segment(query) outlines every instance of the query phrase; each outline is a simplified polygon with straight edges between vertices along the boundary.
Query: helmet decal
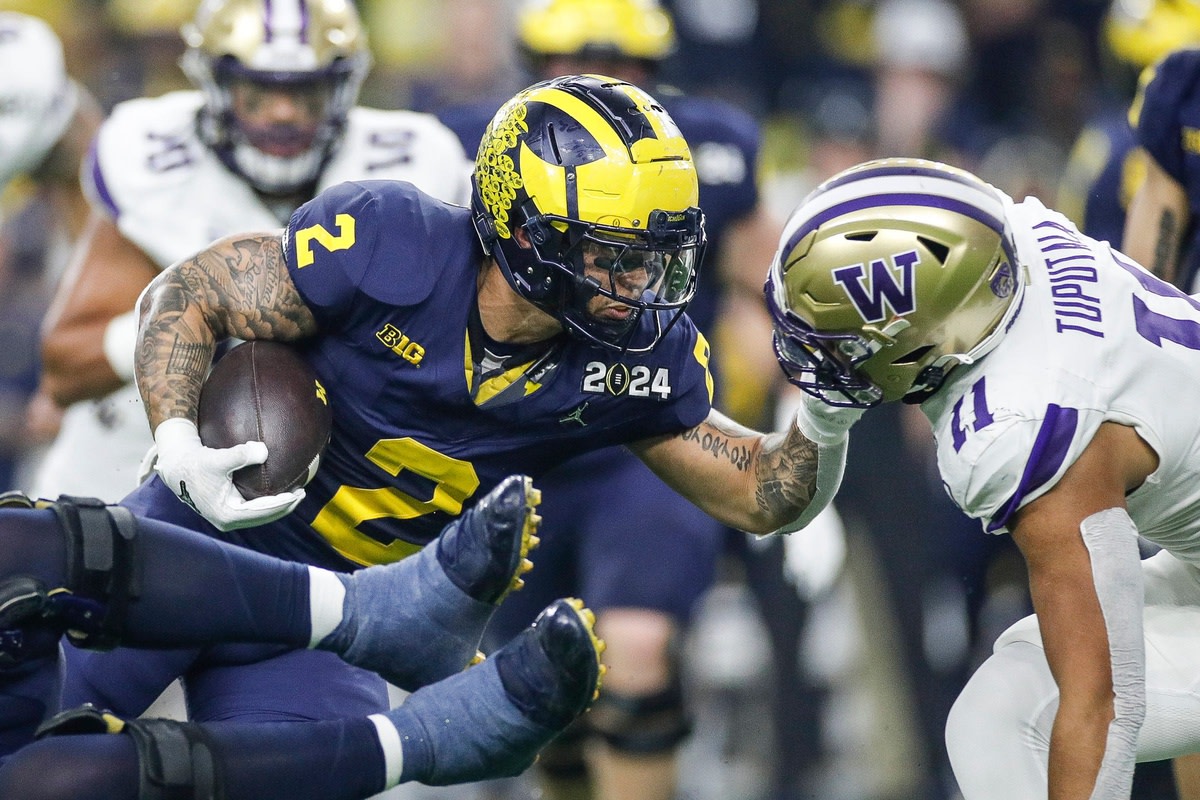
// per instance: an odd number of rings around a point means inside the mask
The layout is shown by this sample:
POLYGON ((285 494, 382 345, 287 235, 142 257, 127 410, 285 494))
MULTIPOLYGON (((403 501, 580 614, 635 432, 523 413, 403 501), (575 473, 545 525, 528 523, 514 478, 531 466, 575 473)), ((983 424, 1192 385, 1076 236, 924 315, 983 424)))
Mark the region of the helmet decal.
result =
POLYGON ((511 239, 510 211, 523 182, 510 153, 516 146, 520 136, 528 132, 526 103, 518 97, 508 102, 495 117, 482 141, 476 165, 475 176, 483 206, 491 216, 497 235, 505 239, 511 239))
POLYGON ((916 310, 915 283, 915 265, 921 260, 915 249, 886 258, 871 261, 869 287, 863 285, 866 270, 861 263, 832 270, 833 278, 842 288, 865 322, 880 322, 887 318, 885 306, 890 307, 893 315, 909 314, 916 310), (894 270, 899 272, 900 278, 898 283, 894 277, 894 270))

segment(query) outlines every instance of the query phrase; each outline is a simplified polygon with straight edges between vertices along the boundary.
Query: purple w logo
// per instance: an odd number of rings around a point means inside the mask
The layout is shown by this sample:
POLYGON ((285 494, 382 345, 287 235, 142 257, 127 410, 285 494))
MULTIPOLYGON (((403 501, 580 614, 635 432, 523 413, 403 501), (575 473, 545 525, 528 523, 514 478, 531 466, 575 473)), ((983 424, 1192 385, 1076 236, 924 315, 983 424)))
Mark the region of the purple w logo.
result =
POLYGON ((842 287, 866 323, 879 322, 885 319, 885 302, 896 315, 905 315, 915 311, 915 267, 919 260, 915 250, 891 256, 894 267, 890 267, 883 259, 870 262, 870 277, 864 286, 864 264, 858 264, 839 268, 833 271, 833 277, 842 287), (894 272, 898 267, 899 273, 899 283, 894 272))

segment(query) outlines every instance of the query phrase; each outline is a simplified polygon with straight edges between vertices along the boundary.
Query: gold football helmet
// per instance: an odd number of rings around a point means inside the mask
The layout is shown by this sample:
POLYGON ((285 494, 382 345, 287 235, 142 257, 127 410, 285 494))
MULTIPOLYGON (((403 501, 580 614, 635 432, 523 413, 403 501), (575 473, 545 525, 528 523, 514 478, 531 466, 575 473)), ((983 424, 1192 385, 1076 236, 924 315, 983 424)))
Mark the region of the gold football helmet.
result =
POLYGON ((601 76, 564 76, 530 86, 501 106, 483 136, 473 175, 472 215, 484 247, 497 261, 513 290, 560 321, 568 331, 596 344, 620 350, 647 352, 680 317, 693 296, 705 241, 702 215, 697 206, 698 183, 689 148, 669 115, 652 97, 629 83, 601 76), (601 318, 587 308, 595 297, 604 297, 611 310, 601 318))
POLYGON ((272 195, 290 194, 313 184, 337 143, 371 62, 365 33, 352 0, 205 0, 182 32, 187 48, 181 64, 186 74, 207 96, 199 125, 202 138, 232 170, 246 178, 259 191, 272 195), (305 110, 312 122, 273 119, 268 113, 251 120, 245 107, 265 108, 279 92, 291 97, 294 105, 305 110), (239 92, 254 99, 239 104, 239 92))
POLYGON ((764 288, 775 325, 775 351, 790 382, 832 404, 864 407, 902 398, 918 399, 937 389, 953 365, 972 362, 992 349, 1018 309, 1024 285, 1007 221, 1004 195, 967 172, 940 163, 911 159, 882 159, 855 166, 823 182, 790 214, 764 288))

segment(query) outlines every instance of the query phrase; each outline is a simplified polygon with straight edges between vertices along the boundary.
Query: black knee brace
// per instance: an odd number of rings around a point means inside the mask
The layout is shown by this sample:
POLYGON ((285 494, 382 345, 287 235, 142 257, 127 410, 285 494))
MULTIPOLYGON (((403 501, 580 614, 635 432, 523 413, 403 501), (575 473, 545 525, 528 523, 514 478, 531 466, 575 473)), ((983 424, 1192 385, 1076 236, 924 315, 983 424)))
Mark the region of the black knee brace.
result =
POLYGON ((93 499, 62 496, 57 502, 33 501, 19 492, 0 493, 0 508, 52 508, 65 539, 67 558, 66 585, 49 589, 40 581, 29 576, 15 575, 0 579, 0 668, 40 656, 47 646, 57 646, 57 637, 64 632, 77 645, 104 650, 118 645, 128 604, 139 596, 141 583, 140 564, 136 557, 137 522, 128 510, 93 499))
POLYGON ((164 719, 143 719, 126 721, 88 705, 57 714, 38 729, 37 737, 84 734, 127 734, 134 740, 138 755, 140 776, 139 800, 225 800, 224 784, 219 763, 207 734, 197 724, 164 719))
POLYGON ((677 679, 669 686, 656 694, 637 696, 625 696, 604 690, 586 718, 591 729, 613 749, 624 753, 647 755, 665 753, 675 749, 679 743, 689 735, 692 729, 692 720, 685 710, 682 686, 677 679))
POLYGON ((50 590, 50 610, 60 621, 73 644, 92 649, 110 649, 120 643, 127 606, 140 595, 142 582, 141 563, 137 556, 137 523, 131 512, 121 506, 111 506, 92 498, 71 497, 63 495, 52 505, 67 543, 67 585, 64 590, 50 590))

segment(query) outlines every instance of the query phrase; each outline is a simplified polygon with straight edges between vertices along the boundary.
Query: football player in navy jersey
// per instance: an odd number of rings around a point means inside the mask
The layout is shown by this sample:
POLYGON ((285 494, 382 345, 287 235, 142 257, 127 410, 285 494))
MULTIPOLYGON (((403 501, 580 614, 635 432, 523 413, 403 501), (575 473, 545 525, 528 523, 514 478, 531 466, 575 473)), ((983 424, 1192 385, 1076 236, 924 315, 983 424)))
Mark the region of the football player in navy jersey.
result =
POLYGON ((1200 150, 1193 141, 1195 128, 1200 124, 1200 49, 1184 48, 1172 52, 1144 72, 1136 99, 1130 109, 1130 121, 1134 125, 1138 144, 1148 154, 1145 180, 1134 196, 1125 228, 1124 250, 1166 280, 1187 291, 1195 291, 1198 252, 1196 215, 1200 202, 1200 150))
MULTIPOLYGON (((539 480, 547 496, 543 509, 552 531, 539 556, 541 568, 523 593, 499 609, 488 638, 500 643, 518 632, 536 613, 540 599, 565 591, 584 593, 595 611, 616 668, 596 709, 539 761, 540 779, 552 796, 569 796, 589 784, 596 800, 667 800, 676 794, 676 750, 691 729, 681 686, 679 643, 697 601, 713 580, 726 529, 655 477, 650 469, 625 448, 609 448, 574 459, 539 480), (629 501, 616 508, 608 499, 616 495, 629 501), (643 527, 656 531, 651 538, 639 533, 643 527)), ((753 379, 747 388, 759 396, 743 416, 758 415, 775 371, 769 348, 769 322, 761 299, 762 265, 770 262, 780 226, 761 204, 756 177, 760 133, 757 122, 745 111, 718 99, 688 94, 654 83, 676 43, 672 17, 658 3, 639 0, 535 0, 518 5, 515 43, 527 71, 539 80, 570 73, 600 73, 649 87, 679 127, 693 154, 708 243, 704 274, 687 316, 708 338, 718 334, 718 315, 737 320, 738 351, 727 354, 753 379)), ((457 132, 466 150, 475 151, 494 109, 478 104, 443 109, 438 117, 457 132)), ((731 410, 729 386, 718 380, 722 410, 731 410)), ((722 361, 709 365, 720 380, 722 361)), ((738 546, 744 536, 730 538, 738 546)))
MULTIPOLYGON (((471 208, 441 202, 403 182, 351 182, 329 189, 296 211, 285 230, 230 236, 163 271, 142 296, 137 372, 157 448, 156 474, 121 503, 139 514, 176 523, 260 552, 344 572, 416 554, 455 517, 515 471, 536 476, 575 454, 624 443, 678 491, 723 523, 758 534, 802 528, 828 501, 840 482, 848 428, 859 413, 806 404, 786 431, 768 435, 745 429, 712 410, 708 344, 683 313, 695 289, 705 239, 692 155, 670 116, 645 91, 601 76, 565 76, 521 91, 495 113, 476 160, 471 208), (333 434, 311 484, 292 492, 245 501, 232 486, 231 472, 268 456, 259 441, 219 450, 202 446, 195 423, 199 391, 217 342, 227 338, 288 340, 302 352, 325 386, 334 417, 333 434)), ((93 701, 126 716, 140 713, 172 679, 184 675, 192 720, 271 721, 369 715, 387 708, 383 682, 318 651, 215 646, 159 652, 121 648, 76 659, 66 678, 67 705, 93 701)), ((468 639, 481 632, 486 614, 462 612, 458 621, 468 639)), ((414 641, 441 641, 447 627, 431 623, 414 641)))
POLYGON ((1058 206, 1090 236, 1122 248, 1128 207, 1145 178, 1145 151, 1138 147, 1129 117, 1129 102, 1134 98, 1139 73, 1172 50, 1200 43, 1200 5, 1189 1, 1157 0, 1147 3, 1131 3, 1124 0, 1113 0, 1102 25, 1108 94, 1100 98, 1102 107, 1085 125, 1074 145, 1059 191, 1058 206))
POLYGON ((33 502, 9 492, 0 502, 0 714, 0 797, 28 800, 152 800, 167 797, 240 800, 363 798, 405 781, 445 784, 519 772, 530 764, 541 747, 594 700, 604 668, 598 660, 604 646, 592 633, 594 618, 578 599, 560 600, 549 606, 520 640, 464 672, 478 638, 464 635, 463 616, 483 615, 519 584, 537 537, 536 492, 526 476, 512 476, 456 521, 417 557, 347 575, 267 557, 170 524, 138 518, 125 509, 82 498, 33 502), (87 705, 47 718, 57 704, 61 636, 82 648, 191 646, 221 641, 318 650, 417 690, 397 710, 324 722, 225 720, 214 724, 147 719, 129 721, 87 705))

